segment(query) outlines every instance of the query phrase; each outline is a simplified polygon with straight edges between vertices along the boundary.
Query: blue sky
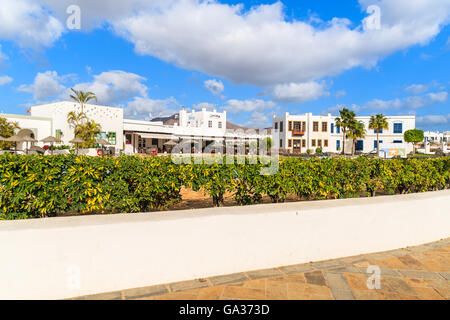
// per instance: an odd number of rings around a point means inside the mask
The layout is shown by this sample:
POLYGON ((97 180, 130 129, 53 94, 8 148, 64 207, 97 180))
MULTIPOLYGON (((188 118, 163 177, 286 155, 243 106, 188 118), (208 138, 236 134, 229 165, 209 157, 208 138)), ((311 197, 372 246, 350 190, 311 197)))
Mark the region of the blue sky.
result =
POLYGON ((70 87, 94 91, 100 98, 99 103, 123 107, 127 117, 147 119, 176 112, 181 107, 227 110, 229 120, 242 125, 264 127, 270 125, 272 114, 291 113, 334 114, 344 105, 363 115, 382 113, 387 115, 416 114, 418 127, 429 130, 450 130, 450 112, 448 94, 450 86, 450 3, 446 0, 347 0, 343 1, 305 0, 266 1, 134 0, 127 2, 112 0, 87 1, 43 0, 3 0, 0 9, 0 19, 5 22, 0 27, 0 112, 24 114, 30 105, 66 99, 70 87), (76 3, 81 10, 81 30, 68 30, 66 8, 76 3), (375 4, 380 12, 379 26, 365 27, 364 20, 375 16, 366 10, 375 4))

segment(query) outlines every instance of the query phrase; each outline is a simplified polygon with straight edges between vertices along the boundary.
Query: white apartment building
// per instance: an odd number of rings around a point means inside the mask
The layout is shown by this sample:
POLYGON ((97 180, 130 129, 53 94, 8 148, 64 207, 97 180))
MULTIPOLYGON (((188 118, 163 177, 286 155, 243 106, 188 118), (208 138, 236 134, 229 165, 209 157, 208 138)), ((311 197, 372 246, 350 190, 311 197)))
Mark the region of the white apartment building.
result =
MULTIPOLYGON (((276 141, 280 148, 285 150, 290 153, 306 153, 309 149, 312 153, 318 148, 322 148, 323 152, 327 152, 336 153, 341 152, 344 144, 343 132, 335 123, 336 117, 330 114, 323 116, 315 116, 311 113, 307 113, 302 115, 291 115, 287 113, 279 118, 274 116, 272 128, 280 134, 279 141, 276 141)), ((389 127, 387 130, 383 130, 379 133, 380 147, 384 144, 388 145, 395 144, 405 144, 403 136, 405 131, 415 128, 415 116, 387 116, 389 127)), ((356 152, 368 153, 374 151, 377 146, 377 135, 375 130, 369 129, 370 116, 362 116, 355 119, 365 124, 366 134, 365 139, 360 139, 356 144, 356 152)), ((345 152, 350 154, 352 147, 352 141, 345 138, 345 152)), ((413 148, 412 144, 407 144, 407 153, 411 152, 413 148)))
POLYGON ((439 144, 444 143, 449 143, 450 141, 450 131, 444 132, 442 133, 438 131, 433 132, 431 131, 425 131, 424 134, 424 142, 434 142, 439 144))
MULTIPOLYGON (((127 154, 144 153, 149 153, 156 149, 158 153, 170 151, 170 147, 165 144, 169 141, 178 142, 184 140, 192 140, 192 146, 203 150, 209 145, 216 143, 225 145, 226 142, 232 141, 237 144, 255 141, 266 136, 256 132, 227 130, 227 119, 226 112, 208 111, 204 109, 200 111, 191 111, 181 110, 176 117, 178 123, 171 125, 165 125, 161 122, 124 119, 124 112, 122 108, 86 104, 83 111, 89 119, 99 123, 102 130, 100 137, 110 142, 109 146, 127 154)), ((78 103, 64 101, 45 105, 33 106, 29 115, 0 114, 4 118, 18 123, 21 129, 30 129, 33 133, 33 137, 39 141, 49 136, 53 136, 61 139, 63 144, 69 145, 74 136, 74 131, 67 122, 67 114, 72 111, 79 113, 82 109, 78 103)), ((35 144, 43 147, 43 142, 39 142, 35 144)), ((24 148, 19 144, 19 150, 24 148)))

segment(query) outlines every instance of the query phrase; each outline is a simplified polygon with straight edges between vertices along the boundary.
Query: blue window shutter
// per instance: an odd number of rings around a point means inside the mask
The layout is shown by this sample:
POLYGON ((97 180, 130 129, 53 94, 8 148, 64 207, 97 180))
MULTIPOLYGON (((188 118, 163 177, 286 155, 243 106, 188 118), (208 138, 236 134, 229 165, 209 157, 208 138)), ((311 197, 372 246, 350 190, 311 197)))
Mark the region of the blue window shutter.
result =
POLYGON ((399 133, 403 133, 403 124, 401 123, 394 123, 394 133, 398 134, 399 133))

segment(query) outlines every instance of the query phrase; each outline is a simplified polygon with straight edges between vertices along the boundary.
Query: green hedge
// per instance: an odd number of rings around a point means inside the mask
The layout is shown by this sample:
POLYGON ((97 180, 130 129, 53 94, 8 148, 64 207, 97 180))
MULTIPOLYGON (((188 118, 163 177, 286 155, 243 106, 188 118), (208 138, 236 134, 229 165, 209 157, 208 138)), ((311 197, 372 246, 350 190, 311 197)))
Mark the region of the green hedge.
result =
POLYGON ((353 160, 340 158, 309 160, 291 158, 281 159, 278 174, 267 176, 259 175, 262 164, 236 163, 232 165, 215 163, 195 165, 188 164, 178 165, 173 163, 169 157, 158 157, 146 158, 123 156, 118 158, 63 155, 49 157, 36 155, 20 156, 6 154, 0 156, 0 219, 14 219, 62 215, 68 213, 90 214, 95 213, 140 212, 164 209, 181 200, 180 189, 184 186, 196 191, 201 190, 210 196, 215 206, 223 205, 225 192, 233 194, 236 205, 247 205, 261 203, 264 196, 269 196, 274 203, 285 201, 288 196, 295 196, 299 199, 309 200, 357 197, 361 195, 374 196, 378 193, 389 194, 419 192, 446 189, 450 183, 450 158, 426 159, 408 159, 384 160, 361 157, 353 160))

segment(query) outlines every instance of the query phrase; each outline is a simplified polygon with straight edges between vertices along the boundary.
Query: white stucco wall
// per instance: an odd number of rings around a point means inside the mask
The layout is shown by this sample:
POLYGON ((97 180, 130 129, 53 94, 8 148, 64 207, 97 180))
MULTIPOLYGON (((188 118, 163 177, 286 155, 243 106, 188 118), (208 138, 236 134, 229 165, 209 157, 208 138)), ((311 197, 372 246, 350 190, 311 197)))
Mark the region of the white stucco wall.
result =
MULTIPOLYGON (((35 137, 39 142, 34 145, 42 146, 45 144, 39 141, 52 135, 53 121, 51 118, 39 117, 33 117, 29 115, 0 114, 0 116, 5 118, 11 122, 17 122, 21 129, 29 129, 33 131, 35 135, 35 137)), ((18 148, 19 150, 23 148, 24 143, 19 143, 18 148)))
MULTIPOLYGON (((54 103, 45 105, 34 106, 30 108, 32 116, 45 117, 53 119, 53 130, 52 135, 56 136, 56 130, 61 130, 63 134, 61 138, 65 145, 70 145, 69 141, 74 138, 74 131, 67 122, 67 114, 72 111, 80 112, 81 108, 79 104, 67 101, 54 103)), ((87 104, 86 104, 83 111, 84 111, 89 119, 93 120, 101 125, 102 132, 116 132, 116 144, 113 146, 119 149, 123 149, 123 109, 119 108, 87 104)))
POLYGON ((450 236, 450 190, 438 192, 397 196, 240 207, 159 213, 58 218, 23 221, 0 221, 0 250, 2 257, 0 268, 0 299, 44 299, 65 298, 212 276, 288 265, 401 248, 436 241, 450 236), (76 281, 79 270, 80 288, 71 287, 76 281))

